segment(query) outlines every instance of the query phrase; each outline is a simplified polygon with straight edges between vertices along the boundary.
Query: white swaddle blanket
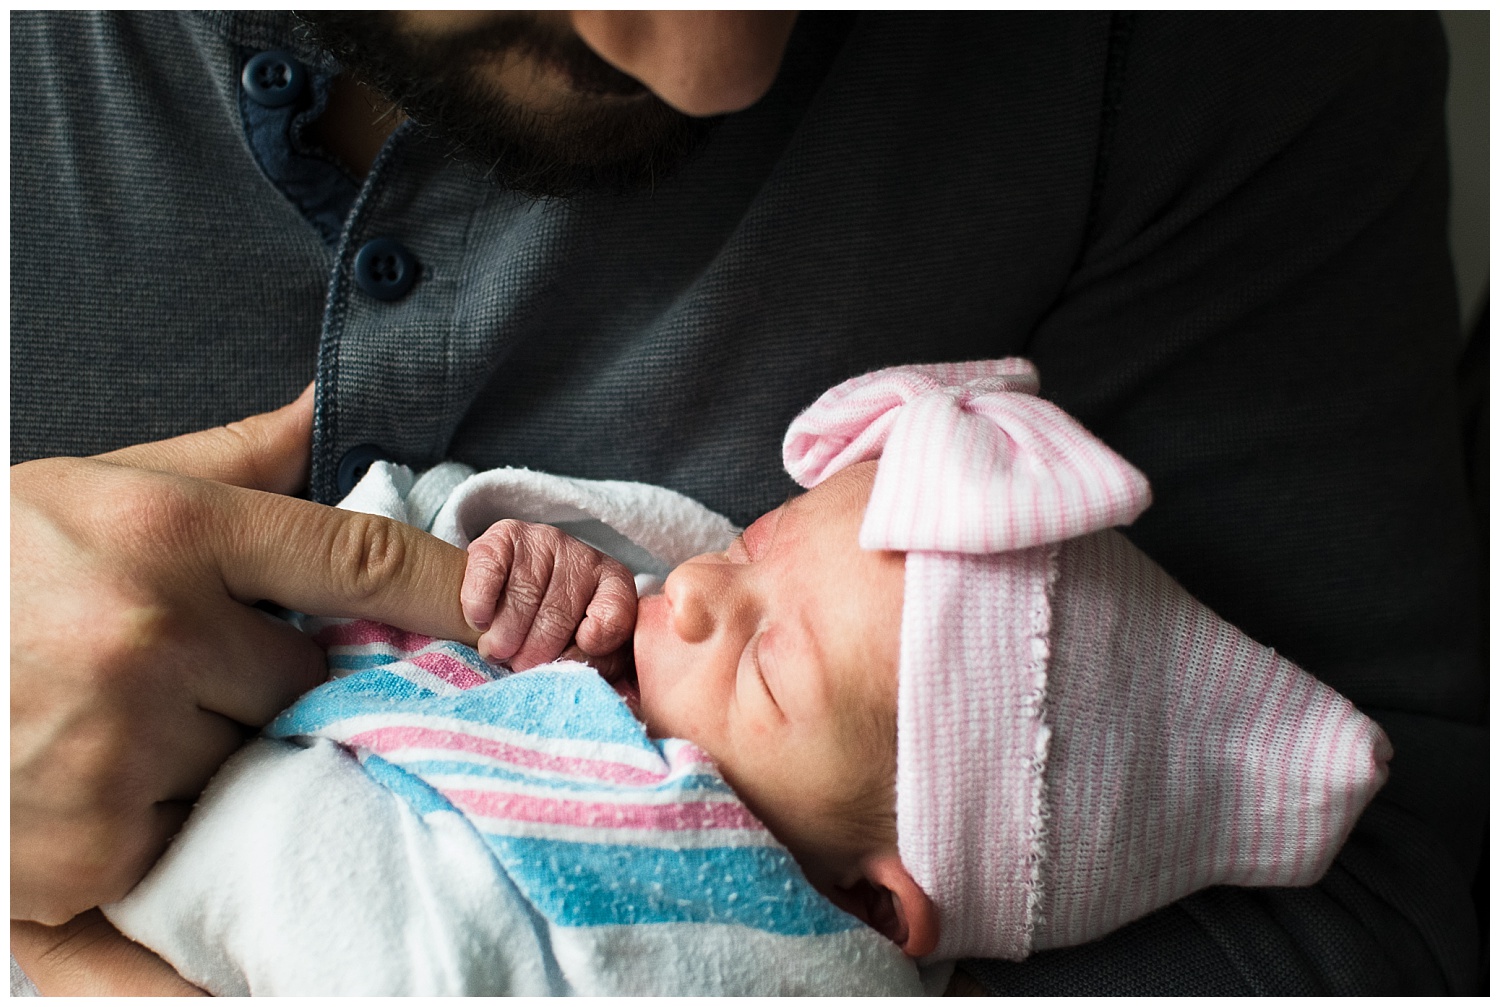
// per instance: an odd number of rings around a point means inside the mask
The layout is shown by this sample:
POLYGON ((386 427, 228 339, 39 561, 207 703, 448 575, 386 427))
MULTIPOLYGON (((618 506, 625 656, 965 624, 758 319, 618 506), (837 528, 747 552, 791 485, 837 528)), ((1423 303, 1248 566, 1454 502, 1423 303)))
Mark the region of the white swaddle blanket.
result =
MULTIPOLYGON (((190 980, 219 995, 250 994, 920 994, 918 970, 894 945, 816 894, 781 845, 752 817, 694 745, 652 741, 609 687, 584 666, 561 663, 515 676, 488 668, 470 649, 360 622, 307 620, 328 647, 334 680, 307 695, 222 768, 162 860, 127 898, 104 911, 125 934, 157 951, 190 980)), ((503 516, 554 524, 623 561, 643 585, 693 554, 724 547, 735 532, 728 521, 677 493, 639 484, 572 480, 513 468, 482 473, 446 464, 416 480, 405 468, 378 462, 342 506, 409 521, 460 547, 503 516)))

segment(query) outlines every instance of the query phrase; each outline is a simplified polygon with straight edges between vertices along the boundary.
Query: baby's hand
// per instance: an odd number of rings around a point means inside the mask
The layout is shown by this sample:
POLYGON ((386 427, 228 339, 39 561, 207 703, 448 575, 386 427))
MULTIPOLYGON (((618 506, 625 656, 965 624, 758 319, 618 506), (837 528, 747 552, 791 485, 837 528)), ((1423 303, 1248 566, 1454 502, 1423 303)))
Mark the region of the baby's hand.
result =
POLYGON ((518 672, 559 658, 574 641, 582 659, 601 659, 613 654, 630 641, 635 621, 637 600, 633 577, 622 564, 551 526, 506 519, 496 523, 468 546, 468 562, 461 591, 462 613, 471 627, 482 633, 477 649, 486 660, 505 663, 518 672))

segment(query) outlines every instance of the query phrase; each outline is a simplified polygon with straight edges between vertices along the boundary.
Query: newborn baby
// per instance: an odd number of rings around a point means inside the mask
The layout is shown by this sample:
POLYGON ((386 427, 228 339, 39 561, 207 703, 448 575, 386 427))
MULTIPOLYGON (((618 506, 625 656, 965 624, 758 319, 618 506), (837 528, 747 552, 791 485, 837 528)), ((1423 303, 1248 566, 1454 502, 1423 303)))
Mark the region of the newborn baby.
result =
MULTIPOLYGON (((829 902, 808 881, 844 869, 861 823, 839 824, 851 793, 843 783, 842 746, 820 736, 818 717, 843 724, 842 687, 823 694, 798 683, 781 697, 790 715, 778 726, 771 696, 735 695, 736 652, 727 680, 707 638, 727 646, 725 635, 702 623, 685 637, 651 613, 699 567, 745 554, 729 523, 676 493, 640 485, 591 483, 514 470, 477 474, 451 493, 437 523, 451 542, 469 539, 452 528, 489 528, 473 542, 460 604, 483 632, 481 652, 522 672, 487 666, 474 650, 366 622, 309 619, 304 626, 327 648, 333 680, 302 698, 221 771, 162 861, 131 895, 105 912, 125 934, 157 951, 190 980, 216 993, 918 994, 917 968, 897 945, 829 902), (634 562, 645 584, 674 567, 664 593, 646 597, 635 627, 636 586, 622 564, 548 525, 487 517, 491 512, 539 515, 538 507, 576 531, 584 524, 634 562), (591 668, 569 661, 582 657, 612 671, 618 694, 591 668), (581 511, 556 509, 581 495, 581 511), (750 811, 735 790, 755 795, 750 811), (720 550, 689 558, 708 543, 720 550)), ((378 465, 347 505, 411 517, 393 503, 421 497, 442 473, 431 473, 417 486, 393 466, 378 465)), ((787 509, 840 497, 857 471, 787 509)), ((880 807, 889 820, 890 754, 880 807)), ((844 549, 859 552, 847 519, 844 549)), ((899 563, 890 607, 899 614, 899 563)), ((745 536, 756 549, 763 523, 745 536)))
POLYGON ((720 552, 701 554, 676 567, 660 592, 637 599, 626 567, 552 527, 508 520, 495 524, 471 544, 462 597, 465 618, 481 635, 479 653, 520 671, 566 655, 585 657, 615 677, 617 689, 654 737, 688 739, 704 751, 751 811, 787 846, 813 885, 917 958, 931 951, 936 933, 910 934, 901 899, 921 896, 901 866, 895 831, 896 699, 904 562, 900 553, 860 549, 857 532, 877 466, 869 461, 851 467, 755 521, 720 552), (621 662, 615 652, 628 643, 633 651, 621 662))
MULTIPOLYGON (((259 809, 234 762, 216 779, 173 850, 110 919, 182 969, 206 930, 209 957, 274 977, 281 964, 262 950, 286 930, 275 919, 314 920, 324 984, 264 981, 284 992, 914 992, 910 958, 1006 957, 1088 941, 1208 884, 1309 885, 1321 875, 1384 777, 1389 748, 1378 726, 1309 675, 1213 616, 1116 532, 1150 502, 1144 477, 1036 393, 1036 373, 1024 360, 898 367, 839 385, 793 423, 784 446, 788 472, 810 489, 735 536, 685 518, 676 537, 660 533, 695 504, 662 490, 497 470, 434 493, 432 474, 379 494, 379 508, 471 549, 461 601, 485 657, 524 670, 560 657, 593 661, 656 741, 649 741, 592 672, 564 662, 490 682, 479 659, 443 666, 473 677, 450 698, 415 696, 417 676, 373 685, 358 672, 362 643, 332 648, 329 665, 356 673, 314 690, 267 731, 311 746, 279 760, 321 768, 262 788, 259 809), (518 860, 511 814, 464 803, 483 747, 521 739, 563 787, 590 786, 568 766, 653 767, 650 781, 692 781, 669 799, 743 805, 754 818, 636 838, 653 849, 785 847, 796 863, 765 856, 674 916, 698 928, 679 932, 615 892, 572 894, 579 821, 518 860), (265 832, 277 850, 251 894, 301 870, 258 931, 224 921, 213 878, 183 888, 172 881, 249 859, 239 823, 252 815, 287 821, 265 832), (509 697, 463 767, 377 745, 380 726, 459 708, 457 695, 509 697), (329 934, 363 926, 388 888, 387 915, 413 914, 412 926, 327 947, 329 934), (746 905, 795 907, 796 927, 763 929, 746 905), (471 982, 484 955, 507 961, 507 986, 471 982), (362 871, 374 884, 355 901, 321 892, 362 871), (631 638, 631 583, 670 571, 659 592, 642 591, 631 638), (545 745, 519 735, 529 712, 554 724, 545 745), (538 521, 561 524, 629 563, 626 568, 538 521), (467 939, 479 947, 455 966, 432 960, 467 939), (338 840, 284 841, 305 821, 338 840), (584 911, 604 902, 614 931, 584 911), (568 710, 586 703, 599 731, 568 710), (567 497, 560 511, 532 483, 567 497), (492 901, 515 889, 522 907, 492 901), (385 967, 386 987, 361 984, 385 967)), ((398 658, 426 650, 397 638, 398 658)), ((635 876, 618 879, 631 892, 650 888, 635 876)))

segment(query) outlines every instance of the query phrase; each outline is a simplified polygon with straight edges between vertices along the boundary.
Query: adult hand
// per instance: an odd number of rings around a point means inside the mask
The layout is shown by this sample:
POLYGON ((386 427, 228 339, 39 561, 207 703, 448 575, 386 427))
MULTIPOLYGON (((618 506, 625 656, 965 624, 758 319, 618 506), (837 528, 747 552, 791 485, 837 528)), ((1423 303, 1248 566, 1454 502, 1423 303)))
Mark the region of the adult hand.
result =
POLYGON ((12 467, 11 780, 11 917, 58 925, 85 909, 123 897, 155 861, 211 775, 247 734, 326 676, 322 652, 306 637, 251 605, 262 599, 305 612, 376 619, 429 635, 477 643, 458 606, 466 554, 406 525, 284 497, 306 480, 310 448, 312 389, 282 409, 225 427, 86 459, 46 458, 12 467))

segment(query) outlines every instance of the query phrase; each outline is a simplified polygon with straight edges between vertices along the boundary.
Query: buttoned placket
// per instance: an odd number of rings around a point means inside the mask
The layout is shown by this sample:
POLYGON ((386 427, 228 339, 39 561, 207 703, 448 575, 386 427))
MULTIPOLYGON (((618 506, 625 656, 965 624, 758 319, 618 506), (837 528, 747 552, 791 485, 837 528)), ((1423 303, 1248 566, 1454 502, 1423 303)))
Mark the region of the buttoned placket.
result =
POLYGON ((445 270, 447 282, 431 283, 434 271, 412 250, 416 245, 459 247, 473 201, 446 199, 428 212, 419 208, 431 195, 453 188, 452 183, 418 184, 415 179, 422 174, 452 175, 419 155, 402 152, 412 146, 409 127, 400 127, 388 140, 363 182, 358 184, 329 158, 302 140, 302 130, 324 112, 335 71, 303 64, 285 49, 241 52, 241 107, 247 141, 263 173, 336 250, 320 335, 311 488, 314 499, 331 504, 344 496, 376 460, 400 461, 420 467, 439 460, 447 438, 434 418, 442 409, 423 410, 420 403, 444 397, 447 342, 454 304, 453 270, 445 270))
POLYGON ((332 503, 344 496, 373 461, 386 458, 421 470, 444 459, 461 408, 454 408, 455 398, 467 405, 465 388, 472 375, 488 375, 489 359, 472 303, 463 303, 470 273, 483 270, 465 254, 473 217, 483 212, 494 187, 473 172, 451 164, 440 145, 425 143, 413 124, 405 123, 394 131, 372 165, 348 217, 337 248, 319 346, 312 484, 314 499, 332 503))

